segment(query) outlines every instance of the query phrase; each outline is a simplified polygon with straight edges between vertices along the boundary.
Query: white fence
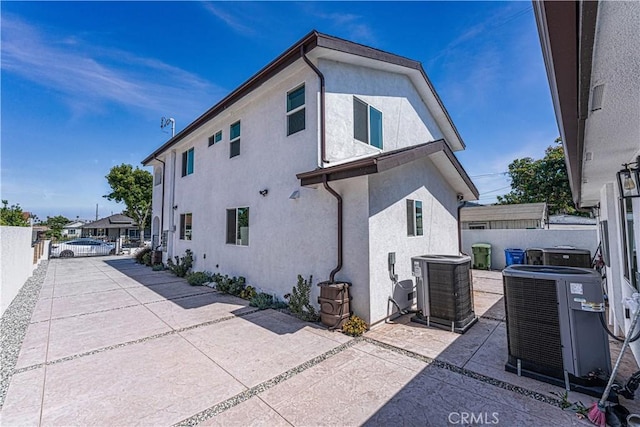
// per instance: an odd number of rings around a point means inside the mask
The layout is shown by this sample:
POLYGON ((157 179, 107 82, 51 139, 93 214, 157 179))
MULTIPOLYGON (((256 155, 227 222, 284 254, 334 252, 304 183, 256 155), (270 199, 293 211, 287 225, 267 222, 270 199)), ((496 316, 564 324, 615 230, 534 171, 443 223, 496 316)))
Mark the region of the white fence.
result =
POLYGON ((465 253, 472 255, 471 245, 477 243, 487 243, 492 245, 491 269, 502 269, 506 266, 505 255, 505 249, 550 248, 557 246, 572 246, 578 249, 586 249, 590 251, 592 258, 598 246, 597 230, 593 229, 589 230, 560 230, 538 229, 493 229, 489 230, 462 230, 462 246, 465 253))
MULTIPOLYGON (((0 315, 4 313, 28 278, 29 278, 37 265, 34 261, 34 248, 32 248, 32 227, 24 227, 1 226, 0 229, 0 315)), ((45 250, 43 250, 43 257, 47 258, 48 246, 45 246, 45 250)))

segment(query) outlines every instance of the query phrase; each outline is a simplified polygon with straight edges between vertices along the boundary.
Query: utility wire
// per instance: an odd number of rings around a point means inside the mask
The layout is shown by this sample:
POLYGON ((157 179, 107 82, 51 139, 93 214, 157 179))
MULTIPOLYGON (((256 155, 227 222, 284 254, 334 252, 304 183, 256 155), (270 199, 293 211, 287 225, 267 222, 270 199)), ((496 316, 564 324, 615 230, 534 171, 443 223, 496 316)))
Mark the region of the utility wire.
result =
POLYGON ((480 193, 484 195, 499 191, 506 189, 511 188, 511 186, 506 186, 504 187, 503 187, 496 189, 480 193))
POLYGON ((491 176, 504 175, 508 174, 508 172, 497 172, 495 173, 489 173, 470 176, 470 178, 475 178, 491 176))

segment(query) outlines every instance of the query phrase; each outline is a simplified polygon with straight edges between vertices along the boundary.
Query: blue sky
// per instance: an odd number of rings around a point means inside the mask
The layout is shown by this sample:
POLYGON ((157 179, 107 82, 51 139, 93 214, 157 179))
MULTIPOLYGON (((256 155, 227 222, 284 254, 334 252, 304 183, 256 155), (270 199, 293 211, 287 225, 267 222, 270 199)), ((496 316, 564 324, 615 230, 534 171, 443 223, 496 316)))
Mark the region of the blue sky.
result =
POLYGON ((1 14, 1 196, 42 217, 60 215, 92 219, 98 203, 100 217, 121 211, 125 207, 102 198, 110 190, 104 177, 112 166, 124 163, 139 165, 141 160, 169 138, 159 127, 161 116, 175 117, 177 132, 312 29, 421 61, 468 147, 457 155, 479 189, 482 203, 495 202, 495 196, 509 191, 508 179, 502 174, 513 159, 528 156, 539 158, 558 135, 531 4, 527 2, 211 2, 3 2, 1 14))

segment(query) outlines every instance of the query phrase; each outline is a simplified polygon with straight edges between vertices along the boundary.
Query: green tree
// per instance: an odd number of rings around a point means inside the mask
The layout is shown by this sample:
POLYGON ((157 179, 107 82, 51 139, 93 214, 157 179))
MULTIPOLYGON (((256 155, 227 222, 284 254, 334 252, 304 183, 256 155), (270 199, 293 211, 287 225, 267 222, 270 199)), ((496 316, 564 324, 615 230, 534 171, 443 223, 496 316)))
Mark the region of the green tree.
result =
POLYGON ((113 192, 103 196, 109 200, 114 200, 119 203, 124 202, 126 206, 126 213, 137 222, 141 237, 140 244, 143 244, 144 229, 150 216, 152 204, 152 199, 153 177, 151 173, 128 164, 123 164, 112 167, 106 178, 113 192))
POLYGON ((514 160, 509 166, 508 174, 511 180, 511 192, 502 196, 497 196, 498 204, 512 204, 546 202, 549 210, 549 214, 571 214, 584 215, 576 210, 573 201, 565 163, 564 152, 560 138, 556 138, 554 146, 549 146, 545 151, 545 156, 541 159, 535 160, 529 157, 514 160))
POLYGON ((62 235, 62 230, 64 226, 71 222, 68 218, 58 215, 53 217, 47 216, 46 221, 40 222, 50 228, 46 233, 46 236, 50 238, 60 239, 62 235))
POLYGON ((25 216, 19 204, 8 206, 8 200, 2 200, 2 208, 0 208, 0 225, 9 226, 18 226, 27 227, 31 225, 28 220, 25 216))

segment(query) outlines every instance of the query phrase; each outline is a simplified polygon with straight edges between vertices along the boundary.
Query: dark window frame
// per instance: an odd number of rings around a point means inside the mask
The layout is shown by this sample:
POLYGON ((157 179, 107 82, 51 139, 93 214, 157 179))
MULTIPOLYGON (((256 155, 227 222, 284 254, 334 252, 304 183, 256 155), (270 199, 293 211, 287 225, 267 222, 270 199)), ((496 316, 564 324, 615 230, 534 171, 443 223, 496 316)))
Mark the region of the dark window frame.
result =
POLYGON ((424 215, 423 204, 421 200, 407 199, 407 237, 418 237, 424 235, 424 215))
POLYGON ((633 198, 620 198, 620 209, 622 240, 623 270, 623 275, 629 282, 633 286, 637 289, 640 285, 636 280, 636 275, 638 271, 637 258, 637 247, 635 247, 635 238, 634 233, 637 226, 634 219, 633 202, 633 198))
POLYGON ((384 144, 384 138, 383 125, 384 121, 383 116, 383 112, 372 106, 366 102, 354 96, 353 101, 354 139, 361 142, 381 150, 383 150, 384 144), (375 133, 373 126, 376 125, 372 119, 373 114, 379 115, 379 120, 374 121, 380 123, 375 133))
POLYGON ((239 120, 230 125, 230 158, 233 158, 239 156, 241 152, 240 150, 241 144, 240 146, 241 138, 241 121, 239 120), (234 128, 237 124, 237 135, 234 135, 234 128))
POLYGON ((226 209, 226 238, 225 240, 226 244, 237 246, 249 246, 250 224, 249 220, 250 208, 246 206, 244 207, 230 208, 226 209), (246 227, 244 237, 242 228, 246 227), (243 237, 245 238, 243 243, 243 237))
POLYGON ((220 130, 208 137, 208 145, 209 147, 221 141, 222 139, 222 130, 220 130))
POLYGON ((286 97, 287 137, 289 136, 302 131, 306 129, 306 88, 304 83, 287 92, 286 97), (295 98, 291 98, 292 95, 297 95, 298 91, 302 91, 302 103, 298 105, 292 105, 295 98))
POLYGON ((179 240, 192 240, 192 228, 193 222, 192 213, 185 213, 180 215, 180 229, 179 240), (188 222, 186 221, 188 217, 188 222))
POLYGON ((195 160, 195 154, 194 147, 190 148, 182 153, 182 177, 190 175, 194 173, 195 165, 194 166, 195 160))

